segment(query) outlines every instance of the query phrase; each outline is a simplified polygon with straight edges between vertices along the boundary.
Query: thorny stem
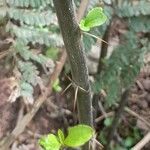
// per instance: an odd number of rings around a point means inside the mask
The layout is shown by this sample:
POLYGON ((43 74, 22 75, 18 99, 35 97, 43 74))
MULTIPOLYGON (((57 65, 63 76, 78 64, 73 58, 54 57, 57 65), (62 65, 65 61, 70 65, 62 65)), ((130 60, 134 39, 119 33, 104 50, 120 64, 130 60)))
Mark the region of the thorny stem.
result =
MULTIPOLYGON (((86 65, 85 54, 82 47, 81 40, 81 34, 75 15, 72 0, 53 0, 56 11, 57 16, 60 27, 62 34, 67 53, 69 61, 71 68, 72 77, 75 84, 89 92, 85 92, 79 88, 78 90, 77 99, 77 105, 79 121, 80 123, 85 124, 92 126, 93 126, 92 106, 91 97, 91 91, 89 82, 87 66, 86 65)), ((84 150, 88 150, 89 148, 88 144, 82 149, 84 150)))

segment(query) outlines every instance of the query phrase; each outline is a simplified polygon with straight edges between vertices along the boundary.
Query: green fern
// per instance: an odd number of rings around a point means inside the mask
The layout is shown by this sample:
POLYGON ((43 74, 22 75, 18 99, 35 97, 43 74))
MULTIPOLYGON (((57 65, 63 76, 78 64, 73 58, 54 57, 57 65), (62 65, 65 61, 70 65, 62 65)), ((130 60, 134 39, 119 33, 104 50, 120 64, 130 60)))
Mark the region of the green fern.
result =
POLYGON ((31 49, 20 40, 16 40, 16 41, 13 46, 13 49, 15 49, 16 55, 18 58, 18 53, 20 57, 17 60, 18 63, 17 66, 22 76, 21 77, 20 82, 20 86, 21 96, 29 103, 33 103, 33 97, 34 87, 38 84, 39 74, 38 68, 37 68, 35 64, 37 63, 40 64, 46 73, 51 72, 53 71, 54 65, 53 61, 50 59, 46 57, 42 54, 38 54, 38 55, 32 52, 31 49), (33 63, 34 62, 36 63, 33 63))
MULTIPOLYGON (((113 16, 117 16, 120 18, 127 18, 127 21, 129 25, 130 29, 131 29, 137 32, 149 32, 150 28, 149 24, 150 10, 150 3, 148 0, 144 0, 140 1, 141 0, 137 1, 137 4, 133 4, 131 1, 122 1, 122 3, 119 2, 119 5, 116 4, 114 9, 113 7, 106 5, 104 5, 104 11, 108 19, 108 21, 103 25, 98 28, 95 29, 91 31, 91 33, 98 36, 102 38, 103 35, 107 27, 107 26, 110 22, 112 20, 113 16)), ((85 46, 87 50, 90 50, 93 44, 95 44, 96 40, 92 40, 94 39, 92 37, 88 37, 84 36, 83 38, 84 42, 84 46, 85 46)), ((97 0, 93 0, 95 1, 91 1, 89 5, 90 5, 89 8, 90 8, 97 5, 98 4, 97 0)))
POLYGON ((36 44, 37 43, 48 46, 62 46, 63 44, 63 42, 61 36, 55 33, 54 33, 47 31, 47 28, 35 28, 31 26, 30 27, 28 26, 23 26, 19 27, 13 24, 8 24, 7 29, 9 31, 19 39, 23 39, 21 40, 24 41, 25 44, 29 44, 27 43, 32 42, 32 44, 36 44))
POLYGON ((98 6, 99 0, 91 0, 93 1, 89 1, 88 10, 92 9, 92 8, 96 7, 97 4, 98 6))
POLYGON ((45 7, 53 2, 50 0, 6 0, 8 5, 18 7, 30 7, 30 6, 34 8, 45 7))
POLYGON ((37 84, 37 78, 39 74, 39 71, 38 71, 36 66, 31 62, 27 62, 19 61, 18 64, 18 66, 22 74, 22 80, 27 82, 33 85, 34 86, 38 85, 37 84))
POLYGON ((29 46, 24 45, 24 44, 21 40, 17 40, 15 44, 14 45, 14 49, 15 49, 17 53, 19 53, 20 56, 26 61, 32 60, 36 62, 37 62, 42 65, 48 61, 48 58, 41 54, 38 54, 38 55, 32 52, 29 48, 29 46))
POLYGON ((20 82, 20 87, 21 91, 20 89, 20 95, 24 98, 26 103, 28 103, 33 104, 34 100, 33 101, 33 96, 34 90, 32 85, 27 82, 23 81, 20 82))
POLYGON ((37 26, 43 26, 53 24, 57 25, 56 19, 56 15, 50 10, 49 11, 33 10, 35 9, 31 10, 28 9, 24 10, 26 9, 10 8, 12 9, 8 9, 8 13, 10 18, 17 20, 18 20, 22 23, 24 23, 28 25, 37 26))
POLYGON ((109 105, 111 105, 116 101, 117 101, 120 96, 121 92, 122 92, 121 89, 126 88, 131 85, 138 74, 142 65, 143 65, 144 61, 144 55, 149 49, 148 42, 146 39, 142 40, 139 41, 139 40, 134 32, 128 32, 124 37, 124 44, 118 46, 113 52, 111 56, 108 60, 104 60, 105 64, 105 68, 102 73, 98 76, 93 87, 95 92, 99 92, 101 89, 105 90, 107 94, 107 98, 106 98, 109 105))
POLYGON ((33 99, 34 87, 38 84, 39 74, 39 64, 43 68, 44 72, 49 74, 53 71, 54 65, 53 61, 42 54, 43 52, 39 54, 34 53, 31 47, 34 48, 36 44, 41 45, 48 47, 54 47, 58 46, 59 47, 63 45, 63 42, 58 28, 58 24, 56 19, 56 15, 53 11, 53 5, 52 0, 0 0, 0 21, 5 17, 8 22, 6 28, 7 31, 11 33, 11 35, 14 40, 12 47, 15 51, 14 55, 17 63, 17 67, 21 74, 20 81, 21 95, 25 99, 30 103, 33 103, 33 99))
POLYGON ((128 19, 128 23, 130 28, 136 32, 144 32, 142 33, 150 32, 150 16, 142 16, 138 17, 132 17, 128 19))
POLYGON ((21 38, 27 45, 30 41, 33 44, 39 43, 40 44, 50 46, 62 46, 63 42, 61 37, 59 34, 59 30, 57 33, 58 26, 55 13, 53 13, 52 8, 52 1, 50 0, 45 1, 39 0, 27 0, 21 1, 23 0, 7 0, 7 6, 5 2, 1 0, 0 13, 0 18, 4 18, 7 14, 7 18, 11 19, 13 20, 9 20, 9 24, 7 26, 8 31, 12 31, 10 32, 14 34, 12 35, 15 36, 20 39, 21 38), (14 21, 19 21, 19 27, 14 21), (30 9, 28 8, 31 7, 30 9), (31 8, 34 7, 36 8, 31 8))
MULTIPOLYGON (((100 75, 97 76, 94 85, 93 83, 93 88, 94 92, 99 93, 102 89, 106 91, 107 95, 106 99, 107 99, 108 105, 112 105, 120 96, 122 92, 122 89, 127 87, 131 85, 138 74, 143 64, 144 56, 144 55, 150 48, 149 49, 148 41, 144 39, 139 40, 136 36, 136 32, 142 32, 146 33, 150 31, 149 21, 150 13, 150 3, 148 0, 138 1, 137 0, 137 4, 133 4, 130 0, 126 1, 119 2, 119 6, 116 2, 115 8, 112 7, 114 6, 105 5, 104 8, 105 13, 109 19, 107 23, 102 26, 91 31, 91 33, 97 36, 102 37, 108 25, 114 16, 117 16, 119 20, 120 19, 124 19, 128 24, 129 29, 133 32, 129 32, 126 34, 124 36, 123 44, 121 44, 115 49, 114 49, 113 53, 110 58, 111 59, 103 60, 105 64, 105 68, 100 75)), ((86 37, 88 36, 84 35, 83 38, 84 45, 86 49, 90 50, 91 46, 95 44, 96 40, 91 37, 86 37)), ((93 4, 96 5, 95 1, 92 1, 93 4)))
POLYGON ((141 0, 143 1, 138 1, 138 3, 136 4, 132 4, 131 2, 125 1, 120 5, 117 7, 116 8, 116 14, 120 17, 130 17, 142 15, 150 15, 150 2, 147 0, 141 0))

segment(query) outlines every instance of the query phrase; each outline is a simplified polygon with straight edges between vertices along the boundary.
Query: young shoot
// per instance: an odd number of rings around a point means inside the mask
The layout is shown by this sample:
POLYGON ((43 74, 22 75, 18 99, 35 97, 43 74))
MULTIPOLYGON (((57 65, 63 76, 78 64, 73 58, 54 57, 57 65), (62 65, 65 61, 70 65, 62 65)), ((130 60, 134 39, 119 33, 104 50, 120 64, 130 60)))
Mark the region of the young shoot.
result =
POLYGON ((66 147, 69 147, 74 148, 79 147, 83 145, 87 142, 93 137, 95 132, 94 129, 89 126, 81 124, 80 124, 73 127, 69 127, 68 130, 68 134, 66 137, 64 134, 62 131, 62 130, 59 129, 57 135, 51 134, 51 133, 47 135, 42 137, 39 141, 40 146, 45 150, 58 150, 62 149, 66 147))
POLYGON ((107 44, 108 44, 107 42, 96 36, 90 33, 87 32, 89 31, 93 28, 101 25, 105 23, 107 19, 107 17, 104 13, 102 8, 101 7, 97 7, 92 9, 88 12, 88 13, 86 17, 80 21, 79 25, 80 29, 84 32, 83 33, 88 35, 94 38, 95 38, 99 41, 101 41, 107 44))

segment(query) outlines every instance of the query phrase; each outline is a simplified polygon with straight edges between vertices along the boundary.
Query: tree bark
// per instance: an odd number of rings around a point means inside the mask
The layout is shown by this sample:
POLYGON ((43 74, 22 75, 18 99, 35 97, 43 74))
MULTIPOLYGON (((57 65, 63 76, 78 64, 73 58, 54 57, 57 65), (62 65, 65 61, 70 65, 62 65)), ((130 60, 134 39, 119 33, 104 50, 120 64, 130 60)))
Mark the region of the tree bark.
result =
POLYGON ((79 88, 77 95, 77 105, 79 121, 80 123, 85 124, 92 126, 93 126, 92 108, 91 95, 91 91, 88 76, 88 70, 86 64, 85 55, 81 42, 81 33, 77 22, 76 19, 74 10, 72 0, 53 0, 56 11, 57 16, 60 27, 62 34, 67 53, 71 68, 72 78, 75 83, 79 88))

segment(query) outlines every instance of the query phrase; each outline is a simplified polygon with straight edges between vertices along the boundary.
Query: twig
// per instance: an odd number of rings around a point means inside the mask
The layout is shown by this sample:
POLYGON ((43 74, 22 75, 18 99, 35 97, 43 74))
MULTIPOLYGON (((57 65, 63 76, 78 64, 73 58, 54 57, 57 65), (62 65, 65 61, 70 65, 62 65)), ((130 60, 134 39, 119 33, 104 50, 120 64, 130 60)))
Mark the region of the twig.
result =
POLYGON ((5 57, 9 54, 10 50, 6 50, 8 51, 1 52, 0 55, 0 59, 4 58, 5 57))
POLYGON ((101 150, 105 147, 98 141, 97 142, 96 136, 97 138, 97 134, 96 133, 90 141, 90 150, 94 150, 98 148, 100 148, 97 150, 101 150))
MULTIPOLYGON (((129 108, 127 107, 125 107, 125 111, 131 115, 142 121, 145 125, 147 125, 150 130, 150 123, 141 116, 129 108)), ((95 119, 96 124, 97 123, 104 119, 105 117, 104 113, 103 115, 95 119)), ((114 115, 114 112, 105 113, 107 114, 107 117, 110 117, 114 115)), ((118 107, 119 105, 116 103, 115 105, 118 107)))
POLYGON ((133 150, 141 150, 149 141, 150 143, 150 132, 148 132, 141 141, 140 141, 132 148, 130 149, 133 150))
POLYGON ((108 143, 105 148, 105 150, 110 150, 111 142, 113 140, 114 134, 118 126, 119 122, 120 119, 124 111, 125 106, 127 102, 127 99, 129 95, 129 89, 126 89, 122 95, 120 103, 118 109, 115 114, 115 116, 113 120, 112 125, 107 135, 107 143, 108 143))
MULTIPOLYGON (((125 111, 131 115, 142 121, 142 122, 150 128, 150 123, 141 116, 129 108, 127 107, 125 107, 125 111)), ((105 117, 104 113, 103 115, 102 115, 99 117, 95 119, 96 124, 97 123, 104 119, 105 117)), ((107 117, 110 117, 114 115, 114 112, 113 111, 105 114, 107 114, 107 117)), ((118 106, 118 104, 116 104, 114 105, 118 106)))
POLYGON ((97 72, 97 74, 100 74, 104 68, 104 62, 103 61, 107 55, 108 50, 108 46, 110 45, 109 40, 110 32, 113 20, 114 19, 112 19, 107 27, 105 32, 102 38, 103 38, 103 41, 105 41, 105 43, 103 42, 102 41, 100 54, 98 65, 97 72), (109 42, 109 45, 108 44, 109 42))
POLYGON ((102 113, 105 117, 106 118, 107 117, 107 113, 106 113, 104 108, 100 100, 98 101, 98 105, 102 113))
POLYGON ((80 6, 78 10, 78 14, 77 17, 79 21, 81 20, 84 15, 84 13, 85 13, 90 0, 82 0, 80 6))
POLYGON ((16 125, 19 124, 23 117, 24 110, 24 106, 25 106, 21 101, 21 106, 19 107, 21 107, 19 111, 16 125))
POLYGON ((92 34, 87 32, 83 32, 83 33, 92 37, 96 39, 97 39, 98 42, 105 42, 103 43, 108 44, 108 42, 92 34))
POLYGON ((97 143, 95 144, 98 145, 99 148, 102 149, 105 147, 98 141, 94 138, 93 139, 92 138, 93 142, 97 143))
MULTIPOLYGON (((127 107, 125 107, 125 111, 131 115, 137 118, 143 122, 144 124, 145 122, 145 126, 146 124, 149 128, 150 130, 150 123, 141 116, 132 110, 127 107)), ((115 105, 118 107, 119 105, 116 103, 115 105)))
POLYGON ((10 145, 11 145, 16 138, 23 132, 25 128, 29 123, 35 115, 36 113, 44 102, 48 97, 51 94, 52 90, 52 85, 54 81, 58 78, 58 76, 60 73, 63 67, 67 56, 65 50, 62 53, 62 55, 59 62, 58 61, 54 71, 52 75, 51 74, 50 82, 47 87, 47 88, 39 97, 34 104, 31 110, 31 111, 28 112, 16 126, 10 135, 6 138, 5 139, 1 145, 0 144, 0 149, 3 150, 8 150, 10 145))
POLYGON ((104 115, 104 114, 99 117, 95 119, 96 124, 97 123, 104 119, 106 116, 109 117, 113 116, 114 114, 113 110, 112 112, 106 113, 106 115, 104 115))
POLYGON ((127 112, 132 115, 136 117, 148 126, 150 130, 150 123, 138 114, 133 111, 130 109, 126 107, 125 110, 127 112))

